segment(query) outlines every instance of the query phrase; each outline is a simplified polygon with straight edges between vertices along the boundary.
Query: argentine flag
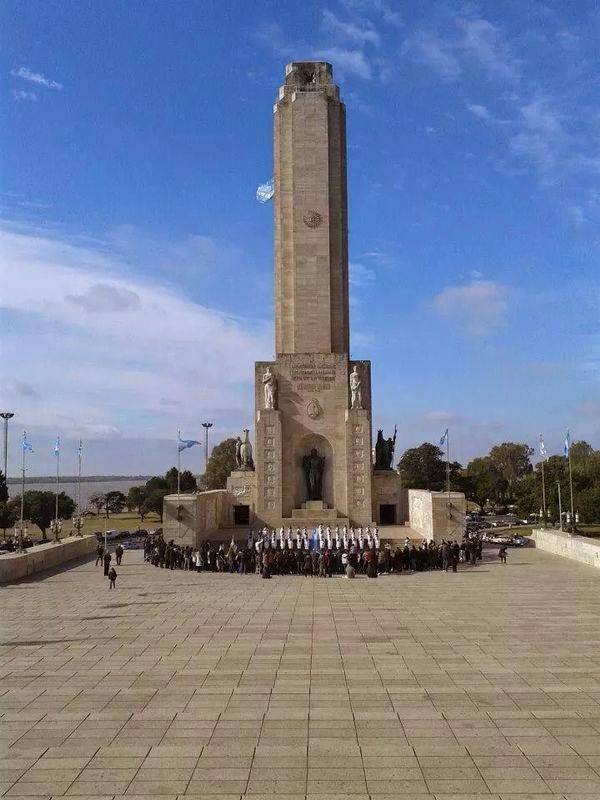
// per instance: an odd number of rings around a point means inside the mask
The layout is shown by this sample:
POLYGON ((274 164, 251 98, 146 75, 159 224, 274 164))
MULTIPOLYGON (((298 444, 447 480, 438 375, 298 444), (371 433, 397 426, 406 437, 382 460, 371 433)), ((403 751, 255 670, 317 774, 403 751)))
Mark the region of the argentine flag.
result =
POLYGON ((448 439, 448 435, 449 429, 447 428, 439 441, 439 445, 443 448, 446 444, 448 439))
POLYGON ((54 455, 58 457, 60 453, 60 436, 57 436, 55 443, 54 450, 54 455))
POLYGON ((22 448, 23 452, 33 452, 33 448, 30 442, 28 441, 26 431, 23 431, 22 440, 22 448))
POLYGON ((544 441, 543 436, 544 435, 540 434, 539 439, 539 453, 542 458, 547 458, 547 454, 544 441))
POLYGON ((568 457, 570 450, 570 432, 568 429, 567 431, 564 442, 564 455, 568 457))
POLYGON ((192 447, 196 445, 200 444, 200 442, 195 440, 185 440, 180 437, 178 439, 178 452, 182 452, 184 450, 192 447))

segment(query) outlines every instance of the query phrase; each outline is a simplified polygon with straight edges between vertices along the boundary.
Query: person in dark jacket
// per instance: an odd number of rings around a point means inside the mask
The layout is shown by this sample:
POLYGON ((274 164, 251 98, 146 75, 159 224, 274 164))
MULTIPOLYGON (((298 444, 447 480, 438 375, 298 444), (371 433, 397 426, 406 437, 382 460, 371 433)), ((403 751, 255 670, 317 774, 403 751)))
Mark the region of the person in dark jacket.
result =
POLYGON ((97 556, 95 564, 97 566, 103 563, 104 549, 103 545, 102 544, 98 544, 97 549, 96 547, 97 556))
POLYGON ((113 589, 116 588, 116 583, 117 573, 114 567, 111 567, 108 573, 109 581, 109 589, 113 589))
POLYGON ((122 545, 119 543, 116 548, 115 550, 116 560, 116 565, 120 565, 124 553, 124 549, 122 545))
POLYGON ((109 573, 110 563, 112 559, 111 553, 107 551, 104 555, 103 559, 104 567, 104 576, 108 576, 109 573))

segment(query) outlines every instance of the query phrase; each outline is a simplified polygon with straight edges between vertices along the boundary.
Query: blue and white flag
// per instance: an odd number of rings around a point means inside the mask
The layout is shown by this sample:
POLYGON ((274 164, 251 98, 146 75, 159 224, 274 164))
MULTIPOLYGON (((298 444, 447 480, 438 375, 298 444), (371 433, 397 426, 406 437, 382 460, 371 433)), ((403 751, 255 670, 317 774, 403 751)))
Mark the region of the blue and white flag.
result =
POLYGON ((256 198, 260 203, 265 203, 272 199, 274 194, 274 179, 272 178, 265 183, 259 185, 256 190, 256 198))
POLYGON ((33 448, 30 442, 28 441, 26 431, 24 431, 22 437, 22 448, 23 452, 33 452, 33 448))
POLYGON ((449 429, 447 428, 439 441, 439 445, 442 447, 446 445, 447 444, 448 438, 449 429))
POLYGON ((539 453, 541 457, 545 459, 547 458, 547 454, 544 440, 542 434, 540 434, 539 439, 539 453))
POLYGON ((320 545, 319 536, 317 529, 315 527, 309 537, 308 546, 310 551, 319 550, 320 545))
POLYGON ((564 442, 564 455, 567 456, 569 455, 571 442, 570 441, 570 432, 568 429, 567 431, 564 442))
POLYGON ((77 450, 78 457, 81 458, 83 450, 83 446, 82 441, 80 438, 77 450))
POLYGON ((192 447, 196 445, 200 444, 200 442, 195 440, 185 440, 180 437, 178 439, 178 452, 182 452, 184 450, 192 447))
POLYGON ((57 436, 55 443, 54 450, 54 454, 58 457, 60 453, 60 436, 57 436))

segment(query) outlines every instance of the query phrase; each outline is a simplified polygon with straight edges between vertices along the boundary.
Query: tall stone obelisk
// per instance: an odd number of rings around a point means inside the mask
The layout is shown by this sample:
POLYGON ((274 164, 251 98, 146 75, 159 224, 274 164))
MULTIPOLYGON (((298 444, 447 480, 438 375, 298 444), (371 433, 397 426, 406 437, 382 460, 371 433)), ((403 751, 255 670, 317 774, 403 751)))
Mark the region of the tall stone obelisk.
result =
POLYGON ((333 81, 331 64, 313 61, 288 64, 274 109, 274 218, 275 274, 274 278, 276 361, 256 363, 256 514, 264 524, 301 526, 315 522, 364 524, 371 521, 371 413, 370 362, 349 360, 349 329, 345 110, 333 81), (351 402, 350 375, 355 366, 353 402, 351 402))

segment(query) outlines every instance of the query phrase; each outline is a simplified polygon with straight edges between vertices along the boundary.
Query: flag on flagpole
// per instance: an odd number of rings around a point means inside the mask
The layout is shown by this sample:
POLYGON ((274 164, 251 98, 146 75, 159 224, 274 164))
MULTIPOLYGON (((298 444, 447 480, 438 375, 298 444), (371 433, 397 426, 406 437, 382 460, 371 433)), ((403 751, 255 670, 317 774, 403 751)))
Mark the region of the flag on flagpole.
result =
POLYGON ((54 453, 57 457, 60 453, 60 436, 57 436, 54 447, 54 453))
POLYGON ((439 445, 442 447, 446 445, 448 438, 449 429, 447 428, 442 436, 439 441, 439 445))
POLYGON ((83 448, 82 440, 80 438, 78 446, 77 451, 78 456, 81 457, 83 448))
POLYGON ((23 452, 33 452, 33 448, 30 442, 28 441, 26 431, 23 431, 22 440, 22 448, 23 452))
POLYGON ((539 453, 541 457, 545 459, 547 458, 547 454, 544 440, 542 434, 540 434, 539 439, 539 453))
POLYGON ((568 457, 570 450, 570 430, 567 430, 567 431, 564 442, 564 455, 568 457))
POLYGON ((200 442, 195 440, 185 440, 180 437, 178 439, 178 452, 182 452, 184 450, 200 444, 200 442))

